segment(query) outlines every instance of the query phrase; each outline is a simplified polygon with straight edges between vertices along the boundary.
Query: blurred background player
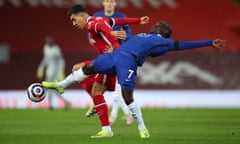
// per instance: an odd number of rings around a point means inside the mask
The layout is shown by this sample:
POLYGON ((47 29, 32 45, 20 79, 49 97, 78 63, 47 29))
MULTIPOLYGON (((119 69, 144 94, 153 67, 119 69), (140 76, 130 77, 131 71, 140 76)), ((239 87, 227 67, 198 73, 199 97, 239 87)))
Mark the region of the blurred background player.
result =
MULTIPOLYGON (((121 93, 121 89, 119 84, 117 82, 116 87, 114 92, 111 92, 113 97, 113 101, 112 110, 109 119, 109 120, 112 125, 116 120, 118 113, 120 107, 122 109, 126 119, 126 124, 129 125, 134 121, 133 117, 132 117, 130 112, 122 97, 121 93)), ((94 13, 93 16, 105 17, 112 18, 122 18, 126 17, 126 15, 122 13, 115 10, 117 5, 117 4, 116 0, 102 0, 102 4, 104 9, 105 10, 94 13)), ((126 33, 126 40, 128 40, 131 36, 131 31, 128 25, 117 25, 119 26, 114 26, 113 25, 112 30, 118 30, 116 31, 124 30, 126 33)), ((89 117, 93 116, 96 112, 94 105, 92 104, 86 113, 86 116, 89 117)), ((123 40, 119 39, 118 40, 120 44, 124 42, 123 40)))
MULTIPOLYGON (((53 82, 55 81, 64 79, 64 74, 65 62, 60 49, 58 45, 55 44, 53 36, 49 35, 47 35, 45 39, 45 44, 43 50, 43 58, 37 70, 37 77, 38 79, 42 79, 44 75, 44 70, 46 67, 46 71, 45 75, 46 81, 53 82)), ((52 100, 53 95, 54 95, 60 98, 64 102, 65 106, 65 108, 68 108, 70 104, 62 95, 54 90, 48 89, 47 91, 47 95, 49 99, 49 109, 53 109, 53 105, 52 100)))

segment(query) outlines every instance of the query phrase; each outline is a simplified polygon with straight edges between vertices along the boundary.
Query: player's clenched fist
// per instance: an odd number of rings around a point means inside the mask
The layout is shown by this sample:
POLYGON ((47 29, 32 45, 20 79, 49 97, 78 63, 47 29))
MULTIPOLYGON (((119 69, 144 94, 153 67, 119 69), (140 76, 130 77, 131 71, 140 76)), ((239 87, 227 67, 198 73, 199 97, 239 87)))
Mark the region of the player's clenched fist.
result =
POLYGON ((225 47, 226 43, 226 40, 216 39, 212 41, 212 46, 215 48, 221 49, 225 47))
POLYGON ((140 24, 145 24, 149 23, 150 18, 148 16, 144 16, 140 18, 140 24))

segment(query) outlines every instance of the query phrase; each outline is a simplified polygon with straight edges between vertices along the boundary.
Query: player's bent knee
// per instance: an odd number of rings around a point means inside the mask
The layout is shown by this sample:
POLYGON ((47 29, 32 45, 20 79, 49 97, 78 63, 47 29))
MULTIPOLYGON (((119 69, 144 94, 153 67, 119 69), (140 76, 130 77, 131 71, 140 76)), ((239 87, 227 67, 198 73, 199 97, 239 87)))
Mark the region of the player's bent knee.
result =
POLYGON ((82 63, 75 64, 72 69, 72 71, 75 71, 81 68, 86 64, 82 62, 82 63))

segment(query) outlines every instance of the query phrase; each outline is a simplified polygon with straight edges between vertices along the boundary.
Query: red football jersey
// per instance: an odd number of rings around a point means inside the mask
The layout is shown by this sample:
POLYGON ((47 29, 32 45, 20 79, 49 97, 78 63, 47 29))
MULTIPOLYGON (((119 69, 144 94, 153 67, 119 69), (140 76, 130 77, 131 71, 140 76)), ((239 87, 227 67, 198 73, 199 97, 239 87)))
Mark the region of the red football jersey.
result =
POLYGON ((140 20, 139 18, 107 18, 91 16, 87 20, 86 28, 89 33, 89 43, 95 47, 98 54, 102 54, 106 48, 107 46, 111 46, 115 48, 115 49, 119 47, 120 46, 118 40, 112 36, 110 34, 112 30, 111 26, 117 25, 132 24, 137 24, 141 21, 140 20))

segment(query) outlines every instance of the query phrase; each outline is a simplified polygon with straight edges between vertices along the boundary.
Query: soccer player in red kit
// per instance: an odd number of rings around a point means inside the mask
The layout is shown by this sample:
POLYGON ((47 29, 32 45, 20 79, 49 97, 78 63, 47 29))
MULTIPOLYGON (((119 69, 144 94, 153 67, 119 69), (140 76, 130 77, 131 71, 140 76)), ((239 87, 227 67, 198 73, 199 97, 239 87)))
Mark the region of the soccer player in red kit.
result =
MULTIPOLYGON (((111 92, 112 100, 112 107, 111 112, 109 118, 110 123, 112 126, 115 122, 117 118, 118 112, 121 108, 122 110, 126 120, 126 125, 128 125, 132 124, 133 120, 134 120, 128 107, 125 103, 121 94, 121 92, 120 83, 119 85, 117 81, 116 84, 115 91, 113 92, 111 92)), ((93 15, 94 16, 112 18, 125 18, 126 16, 125 14, 116 10, 116 8, 118 4, 117 0, 102 0, 102 2, 103 10, 95 12, 93 15)), ((126 33, 126 40, 128 40, 131 36, 131 30, 129 26, 130 25, 117 25, 112 27, 113 30, 124 30, 126 33)), ((91 104, 87 111, 85 115, 88 117, 94 116, 96 114, 96 110, 94 104, 91 104)), ((118 40, 120 44, 122 44, 126 41, 118 40)))
MULTIPOLYGON (((111 52, 114 48, 115 49, 119 47, 119 43, 117 39, 125 39, 127 34, 123 31, 113 31, 110 27, 115 25, 136 24, 145 24, 149 22, 149 17, 145 16, 140 18, 106 18, 90 16, 82 5, 75 5, 70 9, 69 14, 70 19, 75 27, 79 29, 86 29, 89 33, 89 38, 90 44, 95 47, 98 54, 102 54, 107 52, 111 52)), ((108 116, 108 108, 104 98, 103 93, 107 90, 114 91, 116 82, 116 76, 114 75, 94 74, 96 75, 90 75, 89 78, 79 84, 89 93, 92 98, 99 118, 102 126, 102 130, 95 135, 91 136, 93 138, 112 137, 113 135, 109 121, 108 116)), ((80 66, 80 64, 74 66, 76 67, 80 66)), ((88 63, 90 62, 85 62, 88 63)))

